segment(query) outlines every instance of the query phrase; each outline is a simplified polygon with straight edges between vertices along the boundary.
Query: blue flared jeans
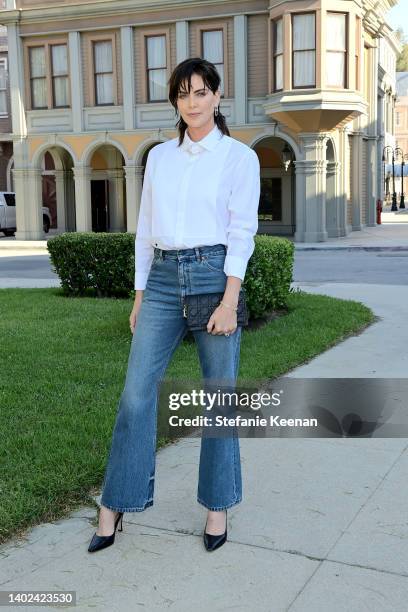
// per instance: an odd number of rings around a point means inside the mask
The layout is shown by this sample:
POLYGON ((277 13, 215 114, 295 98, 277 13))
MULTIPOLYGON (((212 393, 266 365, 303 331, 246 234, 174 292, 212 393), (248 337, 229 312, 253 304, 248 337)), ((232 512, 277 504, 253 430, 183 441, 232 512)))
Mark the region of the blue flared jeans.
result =
MULTIPOLYGON (((183 312, 185 295, 224 292, 228 276, 223 271, 226 252, 225 245, 219 244, 178 250, 154 249, 154 256, 132 338, 125 383, 119 402, 102 490, 101 504, 113 510, 127 512, 142 511, 153 505, 155 475, 158 397, 160 384, 173 354, 188 330, 183 312)), ((238 435, 219 437, 201 436, 200 462, 198 478, 197 501, 210 510, 222 510, 242 502, 241 462, 238 435)), ((194 331, 204 385, 220 379, 234 385, 238 374, 240 352, 241 330, 240 325, 230 336, 211 334, 206 330, 194 331)))

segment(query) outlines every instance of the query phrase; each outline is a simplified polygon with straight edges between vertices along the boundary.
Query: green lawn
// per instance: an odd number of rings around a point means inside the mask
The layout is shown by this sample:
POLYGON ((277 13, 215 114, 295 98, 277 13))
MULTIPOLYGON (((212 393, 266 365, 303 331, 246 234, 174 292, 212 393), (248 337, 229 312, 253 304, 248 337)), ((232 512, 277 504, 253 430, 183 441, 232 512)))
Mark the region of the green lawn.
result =
MULTIPOLYGON (((133 300, 63 297, 59 289, 0 289, 1 320, 0 325, 1 351, 0 384, 1 428, 0 465, 0 543, 23 532, 26 528, 39 523, 60 518, 83 503, 94 503, 90 495, 98 493, 102 481, 118 403, 123 387, 132 336, 127 323, 133 300)), ((373 313, 360 303, 295 291, 289 296, 289 312, 255 330, 245 330, 242 335, 239 380, 269 379, 283 374, 352 334, 356 333, 375 320, 373 313)), ((195 344, 184 340, 177 350, 165 375, 166 379, 200 380, 201 374, 195 344)), ((169 441, 159 435, 158 447, 169 441)))

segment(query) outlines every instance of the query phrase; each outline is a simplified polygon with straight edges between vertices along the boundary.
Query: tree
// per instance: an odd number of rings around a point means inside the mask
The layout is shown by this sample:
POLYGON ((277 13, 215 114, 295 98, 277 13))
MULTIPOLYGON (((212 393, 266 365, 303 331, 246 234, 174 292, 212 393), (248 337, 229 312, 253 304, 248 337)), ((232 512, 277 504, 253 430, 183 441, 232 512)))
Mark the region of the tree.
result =
POLYGON ((397 60, 396 71, 401 72, 408 71, 408 46, 404 32, 400 26, 395 32, 398 39, 403 45, 402 51, 397 60))

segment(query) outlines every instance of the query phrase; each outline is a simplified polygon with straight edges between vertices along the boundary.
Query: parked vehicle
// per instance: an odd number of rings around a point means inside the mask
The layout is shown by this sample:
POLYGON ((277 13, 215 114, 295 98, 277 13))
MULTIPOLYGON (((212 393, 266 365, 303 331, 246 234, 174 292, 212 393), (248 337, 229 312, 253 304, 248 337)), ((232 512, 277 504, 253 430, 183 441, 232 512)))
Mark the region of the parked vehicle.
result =
MULTIPOLYGON (((16 229, 16 215, 15 192, 0 192, 0 231, 4 233, 7 236, 14 236, 16 229)), ((43 228, 45 233, 48 233, 51 223, 51 215, 48 207, 42 207, 43 219, 43 228)))

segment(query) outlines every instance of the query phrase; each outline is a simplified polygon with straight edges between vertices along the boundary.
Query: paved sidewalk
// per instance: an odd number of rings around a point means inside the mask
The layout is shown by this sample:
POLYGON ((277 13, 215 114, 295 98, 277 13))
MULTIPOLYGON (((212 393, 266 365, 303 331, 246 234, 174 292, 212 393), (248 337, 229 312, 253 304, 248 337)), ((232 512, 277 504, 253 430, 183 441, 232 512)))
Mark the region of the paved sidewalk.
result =
MULTIPOLYGON (((206 611, 210 609, 216 612, 233 608, 272 612, 406 612, 408 597, 408 492, 407 488, 408 440, 373 437, 369 439, 283 439, 241 439, 243 502, 228 511, 228 543, 210 555, 203 547, 202 538, 206 510, 196 502, 200 438, 185 438, 158 452, 156 463, 155 503, 146 512, 125 514, 123 532, 118 532, 114 546, 91 555, 86 550, 95 528, 95 508, 85 507, 56 523, 40 525, 29 532, 25 540, 10 542, 0 547, 0 590, 73 590, 77 592, 77 610, 126 611, 143 607, 147 610, 206 611)), ((305 291, 361 301, 373 309, 379 320, 362 333, 347 339, 289 374, 293 377, 325 377, 408 378, 408 335, 406 319, 408 287, 397 285, 326 283, 293 283, 305 291)), ((366 230, 368 244, 388 240, 391 235, 386 225, 366 230)), ((395 224, 399 245, 408 240, 395 224)))
MULTIPOLYGON (((224 610, 235 608, 263 611, 324 612, 406 612, 408 597, 408 533, 406 476, 408 468, 408 441, 404 439, 241 439, 244 502, 228 511, 228 543, 210 555, 203 547, 202 536, 206 512, 196 501, 200 438, 186 438, 158 452, 154 506, 141 513, 125 513, 123 533, 118 532, 114 546, 90 556, 86 548, 95 529, 93 508, 83 508, 60 522, 37 526, 22 543, 12 542, 1 547, 1 589, 6 590, 28 589, 76 590, 78 599, 77 610, 97 609, 123 612, 140 607, 150 610, 224 610)), ((296 284, 307 291, 363 301, 381 318, 363 333, 346 340, 305 365, 292 371, 290 376, 355 377, 408 377, 406 306, 408 299, 408 287, 397 286, 354 285, 352 284, 296 284)))
POLYGON ((368 227, 364 228, 360 231, 353 231, 348 236, 336 238, 330 238, 326 241, 322 242, 306 243, 295 243, 296 250, 330 250, 334 249, 383 250, 408 250, 408 224, 399 222, 393 222, 391 223, 386 223, 372 227, 368 227))
MULTIPOLYGON (((296 250, 320 249, 324 250, 338 249, 361 248, 377 250, 384 248, 398 250, 408 250, 408 210, 382 213, 382 224, 371 227, 366 227, 359 231, 353 231, 347 236, 329 239, 323 242, 295 243, 296 250)), ((17 240, 13 237, 6 238, 0 234, 0 257, 34 254, 48 254, 47 247, 47 240, 29 241, 17 240)), ((51 229, 46 238, 51 238, 58 233, 51 229)), ((293 237, 289 236, 282 236, 293 241, 293 237)))

